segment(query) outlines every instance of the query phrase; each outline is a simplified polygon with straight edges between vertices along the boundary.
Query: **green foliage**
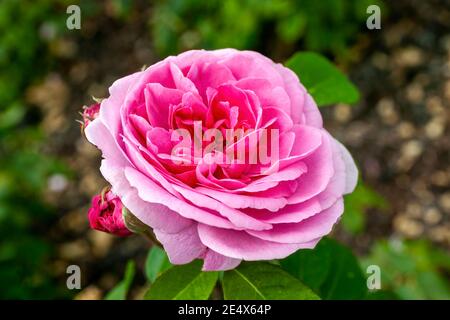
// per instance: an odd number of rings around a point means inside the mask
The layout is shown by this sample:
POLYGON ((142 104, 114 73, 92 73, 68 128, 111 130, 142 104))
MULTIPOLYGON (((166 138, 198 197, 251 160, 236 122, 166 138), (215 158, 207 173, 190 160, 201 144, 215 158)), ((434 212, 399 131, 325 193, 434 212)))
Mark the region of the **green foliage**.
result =
POLYGON ((314 99, 318 106, 331 105, 331 104, 342 103, 355 104, 359 99, 359 93, 356 87, 332 64, 328 60, 317 53, 309 52, 301 52, 297 53, 286 62, 286 66, 293 70, 298 76, 303 84, 314 99))
POLYGON ((293 0, 280 1, 276 0, 230 0, 226 1, 214 0, 209 1, 193 0, 173 0, 163 1, 159 0, 154 8, 151 23, 154 41, 156 48, 162 56, 177 53, 194 48, 214 49, 228 47, 240 49, 251 49, 262 51, 266 48, 283 48, 292 52, 300 45, 309 50, 342 54, 355 39, 360 29, 365 26, 365 22, 368 16, 366 12, 367 6, 371 4, 381 5, 381 0, 305 0, 301 1, 293 0))
POLYGON ((314 250, 301 250, 280 261, 281 266, 287 271, 312 289, 323 299, 361 299, 365 298, 367 290, 365 278, 356 259, 350 250, 346 247, 329 238, 324 238, 319 243, 314 250))
POLYGON ((164 250, 157 246, 153 246, 150 250, 147 257, 145 264, 145 272, 146 276, 150 283, 153 283, 159 275, 168 269, 172 266, 164 250))
POLYGON ((450 285, 447 277, 450 271, 450 255, 442 250, 434 247, 428 242, 420 240, 412 241, 391 240, 391 241, 382 240, 375 244, 370 254, 362 260, 362 264, 366 267, 370 265, 378 265, 381 271, 382 289, 391 291, 401 299, 450 299, 450 285))
POLYGON ((126 266, 124 277, 122 281, 120 282, 106 295, 105 300, 125 300, 127 296, 130 287, 134 278, 135 272, 135 265, 134 261, 129 260, 126 266))
POLYGON ((0 68, 2 72, 0 76, 0 107, 4 108, 11 105, 21 95, 22 91, 37 75, 42 74, 49 62, 47 55, 43 54, 46 51, 45 44, 39 37, 38 31, 44 21, 50 24, 53 20, 54 14, 52 7, 55 1, 47 0, 35 1, 27 0, 23 1, 11 0, 4 0, 0 2, 0 33, 3 37, 0 37, 0 68))
POLYGON ((49 267, 49 263, 54 256, 53 247, 41 234, 48 232, 54 211, 42 200, 48 177, 54 173, 71 174, 61 162, 42 153, 40 149, 45 137, 37 126, 39 118, 24 101, 22 96, 26 88, 47 71, 52 61, 47 53, 47 47, 39 32, 44 23, 48 26, 55 26, 57 16, 54 5, 57 1, 49 0, 32 1, 2 0, 0 4, 0 68, 0 142, 0 280, 1 285, 0 298, 6 299, 61 298, 68 296, 68 289, 58 286, 49 267))
POLYGON ((372 208, 387 209, 387 204, 384 198, 370 188, 361 181, 359 181, 357 186, 353 193, 346 195, 344 199, 345 203, 345 211, 341 221, 344 229, 349 233, 355 235, 359 234, 364 231, 366 224, 366 209, 372 208))
POLYGON ((145 296, 146 299, 153 300, 205 300, 211 295, 218 278, 218 272, 202 272, 201 269, 202 262, 197 260, 189 264, 179 266, 175 266, 162 273, 160 277, 158 277, 145 296))
POLYGON ((263 262, 251 262, 253 263, 244 262, 237 268, 224 273, 223 284, 224 300, 266 300, 275 299, 298 300, 317 300, 319 298, 313 291, 296 279, 275 265, 263 262))

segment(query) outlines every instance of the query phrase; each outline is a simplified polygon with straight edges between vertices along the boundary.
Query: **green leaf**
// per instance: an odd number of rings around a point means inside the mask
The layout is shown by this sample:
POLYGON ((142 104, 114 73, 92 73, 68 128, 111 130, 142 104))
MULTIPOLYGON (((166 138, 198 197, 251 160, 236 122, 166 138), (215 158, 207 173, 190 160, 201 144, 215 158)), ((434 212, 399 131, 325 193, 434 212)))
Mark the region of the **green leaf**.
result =
POLYGON ((218 276, 218 272, 202 272, 201 269, 202 261, 196 260, 189 264, 179 266, 175 266, 162 273, 156 280, 145 295, 145 299, 154 300, 204 300, 208 299, 212 292, 217 281, 218 276))
POLYGON ((285 65, 296 73, 300 79, 301 83, 303 84, 314 99, 318 106, 322 106, 340 103, 355 104, 359 99, 359 91, 348 79, 343 73, 325 58, 318 54, 311 52, 301 52, 296 54, 287 61, 285 65))
POLYGON ((238 268, 225 272, 223 282, 224 300, 264 300, 275 299, 298 300, 315 300, 319 298, 313 291, 303 284, 297 279, 293 277, 279 267, 270 263, 260 262, 244 262, 238 268))
POLYGON ((172 266, 164 250, 157 246, 153 246, 150 250, 147 257, 145 264, 145 273, 148 280, 153 283, 160 274, 168 269, 172 266))
POLYGON ((448 279, 448 275, 450 271, 450 255, 445 251, 424 240, 415 240, 407 241, 398 239, 392 240, 379 240, 373 246, 369 255, 361 260, 364 267, 371 265, 376 265, 380 267, 381 271, 381 284, 383 290, 387 290, 392 292, 401 299, 412 299, 416 300, 439 299, 446 300, 450 299, 450 285, 448 279))
POLYGON ((323 299, 361 299, 365 298, 367 291, 366 280, 355 257, 348 248, 331 239, 323 238, 319 243, 314 250, 302 250, 298 251, 287 258, 280 261, 281 266, 287 271, 311 288, 323 299))
POLYGON ((387 204, 383 197, 364 184, 362 181, 359 181, 357 186, 353 193, 346 195, 344 199, 345 203, 345 211, 342 218, 342 225, 345 231, 354 235, 360 234, 365 229, 366 219, 366 209, 373 208, 386 209, 387 204))
POLYGON ((105 299, 108 300, 125 300, 129 289, 133 280, 135 273, 135 265, 134 261, 129 260, 127 264, 125 271, 124 279, 119 283, 106 295, 105 299))

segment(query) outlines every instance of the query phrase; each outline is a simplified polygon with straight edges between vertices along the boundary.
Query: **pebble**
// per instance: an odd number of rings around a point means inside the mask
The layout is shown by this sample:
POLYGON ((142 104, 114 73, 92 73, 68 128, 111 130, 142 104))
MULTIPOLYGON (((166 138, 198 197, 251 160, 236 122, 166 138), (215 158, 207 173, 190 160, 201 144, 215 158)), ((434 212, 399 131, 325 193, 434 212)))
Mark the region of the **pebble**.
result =
POLYGON ((437 242, 445 243, 448 246, 450 246, 450 226, 448 225, 444 225, 442 226, 437 226, 430 230, 430 235, 431 239, 437 242))
POLYGON ((444 119, 440 117, 433 117, 432 120, 427 123, 424 129, 426 135, 429 139, 434 140, 440 138, 443 134, 445 130, 445 119, 444 119))
POLYGON ((402 145, 400 152, 400 156, 396 162, 397 168, 402 171, 408 171, 414 164, 417 159, 423 152, 423 146, 421 142, 417 140, 411 140, 402 145))
POLYGON ((426 100, 426 107, 428 111, 432 114, 436 116, 440 116, 445 117, 446 113, 446 111, 444 107, 443 106, 441 98, 437 96, 433 96, 427 99, 426 100))
POLYGON ((337 105, 336 105, 333 111, 334 111, 334 116, 337 121, 341 123, 345 123, 349 121, 351 117, 352 113, 352 107, 346 104, 339 104, 337 105))
POLYGON ((445 171, 437 171, 433 173, 430 178, 432 184, 436 186, 444 187, 449 185, 450 184, 449 177, 445 171))
POLYGON ((414 83, 407 86, 406 91, 406 97, 409 101, 409 102, 418 104, 419 103, 423 100, 425 95, 424 93, 423 86, 417 83, 414 83))
POLYGON ((398 134, 400 138, 404 139, 408 139, 414 136, 416 130, 413 124, 409 122, 405 121, 402 121, 397 127, 396 129, 398 134))
POLYGON ((450 191, 443 194, 439 197, 439 205, 448 213, 450 213, 450 191))
POLYGON ((411 203, 407 205, 406 210, 406 214, 411 217, 418 218, 422 217, 421 216, 422 210, 421 206, 417 203, 411 203))
POLYGON ((416 47, 405 47, 407 48, 402 48, 397 51, 394 56, 394 59, 397 65, 404 67, 416 67, 424 63, 424 54, 422 50, 416 47))
POLYGON ((387 55, 381 52, 376 52, 372 57, 372 61, 375 66, 380 69, 383 70, 387 69, 389 65, 389 59, 387 55))
POLYGON ((98 287, 94 285, 90 285, 77 294, 74 298, 76 300, 101 300, 102 296, 102 292, 98 287))
POLYGON ((377 103, 376 107, 377 111, 383 122, 389 125, 393 125, 398 122, 399 117, 395 109, 394 101, 391 99, 387 98, 383 98, 377 103))
POLYGON ((95 230, 89 230, 88 233, 88 237, 91 243, 92 247, 92 253, 97 257, 101 258, 107 255, 113 243, 115 237, 111 235, 104 232, 100 232, 95 230))
POLYGON ((394 219, 394 226, 397 231, 401 233, 407 237, 414 238, 416 238, 421 235, 424 231, 424 227, 422 224, 415 220, 407 217, 403 215, 400 215, 394 219))
POLYGON ((404 157, 408 159, 414 159, 421 155, 423 151, 423 145, 420 141, 416 140, 410 140, 403 145, 401 151, 401 157, 404 157))
POLYGON ((444 95, 448 101, 449 99, 450 101, 450 80, 447 80, 444 86, 444 95))
POLYGON ((84 257, 88 256, 89 252, 89 247, 87 243, 84 239, 80 239, 72 242, 66 243, 65 243, 59 246, 59 256, 63 258, 68 260, 75 261, 83 258, 84 257))
POLYGON ((429 225, 434 225, 438 223, 442 219, 442 215, 438 209, 434 207, 427 209, 424 214, 424 221, 429 225))
POLYGON ((48 189, 52 192, 61 192, 65 190, 67 188, 68 182, 67 178, 64 175, 60 174, 54 174, 48 178, 48 189))

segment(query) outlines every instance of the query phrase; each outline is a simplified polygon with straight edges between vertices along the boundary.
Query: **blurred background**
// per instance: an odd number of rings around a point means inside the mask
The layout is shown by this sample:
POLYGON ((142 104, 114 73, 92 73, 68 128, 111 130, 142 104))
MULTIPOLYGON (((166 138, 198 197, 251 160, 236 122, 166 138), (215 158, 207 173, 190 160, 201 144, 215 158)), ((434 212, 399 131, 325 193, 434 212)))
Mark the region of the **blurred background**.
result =
POLYGON ((76 120, 83 105, 93 104, 92 97, 106 97, 108 88, 114 80, 171 55, 193 48, 213 49, 227 47, 256 50, 280 63, 299 50, 313 50, 325 55, 347 73, 361 91, 363 97, 356 106, 338 105, 321 109, 328 130, 349 148, 361 170, 361 181, 355 193, 346 198, 346 210, 342 222, 334 231, 333 236, 351 247, 363 266, 374 263, 381 267, 383 288, 389 291, 391 297, 402 299, 450 299, 449 279, 450 271, 450 131, 450 0, 321 0, 210 0, 135 1, 131 0, 79 1, 49 0, 0 0, 0 299, 101 299, 122 277, 126 262, 131 258, 136 262, 137 271, 130 297, 138 297, 144 288, 145 280, 142 269, 150 244, 137 235, 123 240, 89 229, 87 214, 90 198, 106 185, 99 173, 100 153, 83 138, 76 120), (80 265, 82 272, 82 290, 68 290, 66 286, 66 267, 72 264, 80 265), (380 30, 367 30, 367 6, 376 3, 381 9, 382 22, 380 30), (67 30, 67 6, 77 3, 81 10, 81 30, 67 30))

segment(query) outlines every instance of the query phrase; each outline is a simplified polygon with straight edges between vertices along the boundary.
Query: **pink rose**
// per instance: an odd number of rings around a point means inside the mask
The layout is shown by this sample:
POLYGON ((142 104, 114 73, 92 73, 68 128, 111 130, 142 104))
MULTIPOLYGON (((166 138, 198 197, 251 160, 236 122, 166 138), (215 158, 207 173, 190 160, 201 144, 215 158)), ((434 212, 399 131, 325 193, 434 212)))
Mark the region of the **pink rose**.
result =
POLYGON ((92 205, 88 212, 88 216, 91 228, 124 237, 132 234, 126 227, 122 215, 123 206, 120 199, 110 191, 107 191, 93 197, 92 200, 92 205))
POLYGON ((235 268, 242 260, 267 260, 283 258, 302 248, 313 248, 322 237, 328 234, 343 212, 343 195, 353 191, 357 180, 357 169, 348 151, 323 128, 321 115, 314 101, 292 71, 255 52, 225 49, 214 51, 194 50, 170 57, 142 71, 117 80, 109 89, 110 96, 101 103, 99 116, 86 129, 86 138, 103 152, 103 159, 100 170, 127 208, 144 223, 152 228, 157 238, 165 248, 172 263, 183 264, 199 258, 204 260, 203 270, 223 270, 235 268), (243 147, 246 161, 223 161, 224 155, 243 147), (226 136, 229 130, 245 130, 244 138, 220 140, 215 134, 226 136), (265 153, 271 161, 261 161, 265 153), (219 142, 211 149, 211 141, 219 142), (257 144, 249 142, 253 137, 257 144))

